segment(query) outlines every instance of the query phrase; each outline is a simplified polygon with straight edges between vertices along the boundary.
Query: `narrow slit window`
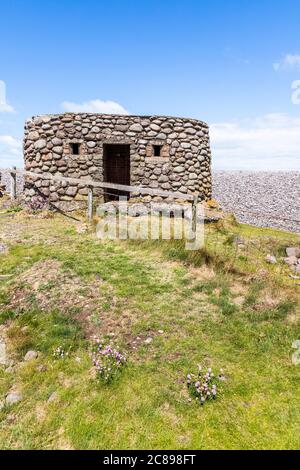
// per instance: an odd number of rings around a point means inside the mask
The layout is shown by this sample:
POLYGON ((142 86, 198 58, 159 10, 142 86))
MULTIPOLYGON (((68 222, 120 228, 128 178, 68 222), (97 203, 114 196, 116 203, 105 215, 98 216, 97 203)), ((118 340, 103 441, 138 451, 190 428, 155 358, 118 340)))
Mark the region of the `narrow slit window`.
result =
POLYGON ((70 144, 71 148, 71 153, 74 155, 79 155, 80 151, 80 144, 78 143, 72 143, 70 144))
POLYGON ((160 145, 154 145, 153 147, 153 151, 154 157, 159 157, 161 156, 162 146, 160 145))

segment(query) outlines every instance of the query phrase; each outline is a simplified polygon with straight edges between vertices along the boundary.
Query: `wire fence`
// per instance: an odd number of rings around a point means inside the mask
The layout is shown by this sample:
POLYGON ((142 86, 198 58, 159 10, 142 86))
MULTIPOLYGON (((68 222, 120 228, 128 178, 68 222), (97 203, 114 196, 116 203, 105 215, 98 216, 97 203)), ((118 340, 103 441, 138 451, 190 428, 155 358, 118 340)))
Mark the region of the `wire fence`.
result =
MULTIPOLYGON (((114 184, 90 180, 91 181, 74 178, 70 178, 44 173, 38 173, 22 170, 17 170, 14 168, 11 170, 5 170, 3 181, 6 187, 6 191, 10 193, 12 198, 15 198, 22 193, 20 186, 23 186, 26 175, 33 178, 42 179, 46 179, 56 181, 63 181, 85 186, 90 188, 93 187, 101 191, 103 195, 112 196, 116 196, 115 192, 109 191, 110 188, 118 191, 124 191, 130 193, 137 193, 141 195, 146 194, 154 196, 159 196, 167 198, 181 199, 195 203, 201 198, 201 194, 186 194, 179 192, 164 191, 158 189, 133 186, 118 185, 114 184)), ((248 210, 239 210, 237 215, 241 218, 252 216, 259 219, 268 219, 275 222, 288 222, 300 225, 300 219, 291 217, 284 217, 278 213, 271 213, 260 211, 260 212, 248 210)))
POLYGON ((202 196, 200 193, 192 194, 173 191, 169 191, 158 189, 139 186, 124 185, 92 180, 86 180, 78 178, 65 177, 60 175, 55 175, 48 173, 37 173, 30 171, 18 170, 14 167, 10 171, 11 180, 10 189, 11 197, 14 201, 17 197, 17 176, 21 174, 30 178, 58 182, 64 182, 75 185, 80 185, 88 189, 87 200, 87 216, 90 223, 93 218, 93 207, 94 193, 95 189, 100 189, 102 193, 117 196, 116 191, 124 192, 129 194, 157 196, 165 198, 172 198, 175 200, 180 200, 187 201, 192 203, 192 223, 194 228, 197 223, 197 206, 199 201, 202 196), (109 191, 109 189, 115 191, 114 193, 109 191))

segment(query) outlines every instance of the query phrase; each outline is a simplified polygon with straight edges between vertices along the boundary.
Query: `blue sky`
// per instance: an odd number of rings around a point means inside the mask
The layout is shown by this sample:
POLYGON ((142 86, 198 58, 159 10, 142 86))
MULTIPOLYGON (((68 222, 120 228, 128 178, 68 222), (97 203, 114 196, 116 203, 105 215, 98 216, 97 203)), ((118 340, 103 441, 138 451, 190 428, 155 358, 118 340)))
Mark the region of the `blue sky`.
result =
POLYGON ((300 2, 296 0, 213 0, 97 0, 40 0, 2 0, 0 7, 0 79, 3 83, 0 87, 0 166, 22 165, 21 141, 25 119, 37 114, 57 113, 69 110, 119 110, 135 114, 158 114, 184 116, 202 119, 210 123, 214 167, 220 169, 300 169, 300 58, 300 37, 299 32, 300 2), (6 87, 6 98, 4 103, 3 96, 4 83, 6 87))

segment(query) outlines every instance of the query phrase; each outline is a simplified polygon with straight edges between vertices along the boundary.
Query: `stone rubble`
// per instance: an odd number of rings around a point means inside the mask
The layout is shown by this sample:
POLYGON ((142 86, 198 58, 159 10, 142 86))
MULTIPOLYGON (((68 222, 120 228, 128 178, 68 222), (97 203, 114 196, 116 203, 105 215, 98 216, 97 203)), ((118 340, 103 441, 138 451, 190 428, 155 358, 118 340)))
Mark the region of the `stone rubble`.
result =
POLYGON ((267 171, 213 171, 213 196, 219 203, 223 210, 234 213, 240 222, 249 224, 260 227, 275 228, 293 232, 300 232, 300 171, 279 171, 275 172, 267 171))
POLYGON ((38 352, 31 350, 29 351, 28 351, 24 357, 24 361, 26 361, 26 362, 37 358, 38 356, 38 352))
POLYGON ((5 399, 5 403, 6 405, 11 406, 19 402, 23 399, 23 396, 21 392, 17 391, 12 391, 10 392, 9 392, 5 399))
POLYGON ((6 345, 6 344, 3 338, 0 337, 0 365, 6 365, 7 363, 6 345))
POLYGON ((276 257, 269 254, 268 254, 266 258, 266 261, 270 264, 276 264, 277 262, 277 261, 276 257))
POLYGON ((1 243, 0 244, 0 254, 4 254, 8 251, 8 247, 5 245, 1 243))
POLYGON ((285 263, 289 265, 293 272, 297 273, 295 274, 300 274, 300 247, 287 247, 286 250, 287 257, 285 258, 284 259, 285 263))
POLYGON ((49 397, 47 401, 47 403, 51 403, 57 401, 58 399, 58 394, 55 390, 49 397))
MULTIPOLYGON (((291 270, 297 274, 300 274, 300 247, 287 247, 286 250, 287 257, 281 258, 281 260, 291 268, 291 270)), ((275 256, 268 254, 265 259, 267 263, 273 264, 277 264, 277 260, 275 256)))
POLYGON ((300 258, 300 248, 296 247, 290 247, 286 248, 286 251, 287 257, 293 257, 300 258))

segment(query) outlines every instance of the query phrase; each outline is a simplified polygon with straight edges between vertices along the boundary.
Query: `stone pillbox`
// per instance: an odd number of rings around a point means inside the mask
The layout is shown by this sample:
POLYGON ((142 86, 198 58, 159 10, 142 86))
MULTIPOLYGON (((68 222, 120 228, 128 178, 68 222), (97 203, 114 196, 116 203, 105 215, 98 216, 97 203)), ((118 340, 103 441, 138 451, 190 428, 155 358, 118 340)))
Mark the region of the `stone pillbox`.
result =
MULTIPOLYGON (((25 128, 24 147, 25 169, 33 172, 50 174, 79 179, 153 188, 169 191, 179 191, 185 193, 201 193, 204 200, 211 199, 211 155, 208 124, 192 119, 172 117, 92 114, 67 114, 38 116, 26 122, 25 128)), ((48 180, 33 180, 27 177, 25 184, 25 195, 28 200, 37 195, 43 196, 57 206, 70 207, 80 206, 87 196, 87 189, 84 185, 72 185, 68 183, 48 180)), ((120 194, 114 190, 108 190, 111 194, 105 194, 105 200, 114 199, 120 194)))

